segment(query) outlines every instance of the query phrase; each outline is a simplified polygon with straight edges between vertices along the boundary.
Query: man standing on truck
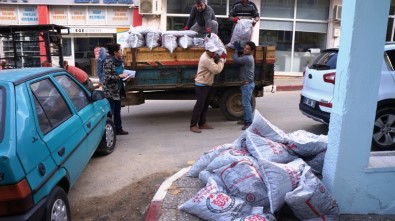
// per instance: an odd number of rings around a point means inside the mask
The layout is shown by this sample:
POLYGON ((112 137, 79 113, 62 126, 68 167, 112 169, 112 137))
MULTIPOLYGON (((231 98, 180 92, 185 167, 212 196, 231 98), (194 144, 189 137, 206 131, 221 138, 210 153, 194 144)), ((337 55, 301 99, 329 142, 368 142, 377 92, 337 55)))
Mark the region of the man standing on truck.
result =
POLYGON ((123 69, 122 50, 120 44, 108 44, 108 52, 109 54, 104 61, 103 66, 103 84, 102 84, 105 96, 109 102, 111 107, 111 111, 113 115, 116 132, 117 135, 126 135, 129 133, 123 130, 122 126, 121 113, 121 88, 123 85, 122 79, 128 77, 129 74, 123 73, 123 69))
POLYGON ((224 65, 226 61, 226 54, 222 53, 217 63, 214 60, 216 53, 219 49, 211 42, 206 42, 205 47, 206 51, 202 54, 199 61, 197 73, 195 79, 195 84, 196 102, 192 114, 190 125, 190 131, 197 133, 201 133, 201 129, 213 129, 206 121, 206 116, 209 105, 209 99, 210 93, 214 79, 214 75, 219 74, 223 69, 224 65))
POLYGON ((196 4, 192 7, 189 18, 186 25, 183 29, 184 30, 189 30, 189 29, 197 32, 200 34, 204 34, 204 33, 209 35, 212 33, 218 34, 218 22, 216 21, 216 17, 213 9, 205 3, 205 0, 196 0, 196 4), (193 26, 193 23, 196 19, 196 22, 193 26))
POLYGON ((255 68, 255 64, 253 54, 256 49, 255 43, 250 41, 246 43, 244 49, 241 48, 240 43, 236 41, 234 44, 235 51, 233 55, 233 62, 240 65, 239 76, 241 84, 242 104, 244 113, 243 120, 238 122, 238 124, 243 124, 242 130, 246 130, 250 126, 252 122, 252 116, 251 97, 255 87, 254 79, 255 75, 254 72, 255 68), (243 55, 241 56, 238 55, 238 52, 240 52, 243 51, 243 55))
POLYGON ((252 2, 248 0, 237 0, 232 6, 229 15, 229 19, 234 22, 235 25, 237 23, 239 19, 253 19, 253 27, 259 20, 259 13, 257 8, 255 4, 252 2))

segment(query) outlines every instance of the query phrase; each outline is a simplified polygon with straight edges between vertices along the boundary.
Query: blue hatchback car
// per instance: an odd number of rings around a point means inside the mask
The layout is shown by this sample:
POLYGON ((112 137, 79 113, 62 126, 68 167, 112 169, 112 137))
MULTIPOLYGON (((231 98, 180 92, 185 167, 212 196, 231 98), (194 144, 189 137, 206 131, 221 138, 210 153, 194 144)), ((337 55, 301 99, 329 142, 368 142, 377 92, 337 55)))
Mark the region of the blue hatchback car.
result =
POLYGON ((106 155, 112 153, 115 147, 116 139, 113 123, 111 117, 110 106, 102 91, 97 90, 90 92, 73 77, 63 69, 57 68, 27 68, 23 69, 0 70, 0 220, 71 220, 69 203, 67 198, 67 194, 76 181, 95 152, 106 155))

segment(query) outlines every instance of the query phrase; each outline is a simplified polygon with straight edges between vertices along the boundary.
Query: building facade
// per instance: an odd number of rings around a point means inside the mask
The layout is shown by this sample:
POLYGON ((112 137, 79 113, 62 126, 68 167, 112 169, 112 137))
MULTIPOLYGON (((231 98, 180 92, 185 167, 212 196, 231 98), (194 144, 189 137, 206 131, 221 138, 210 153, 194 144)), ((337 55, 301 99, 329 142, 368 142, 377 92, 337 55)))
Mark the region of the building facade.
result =
MULTIPOLYGON (((158 28, 162 30, 181 30, 187 21, 191 8, 195 4, 195 0, 54 0, 50 2, 42 0, 0 0, 0 25, 33 24, 56 24, 70 27, 71 33, 63 42, 65 59, 72 64, 76 64, 86 70, 91 68, 88 59, 93 58, 93 49, 97 43, 103 46, 108 42, 124 40, 116 38, 116 34, 140 25, 158 28)), ((275 68, 276 74, 285 75, 301 75, 306 65, 323 49, 334 47, 338 47, 341 33, 341 8, 342 0, 250 0, 256 4, 260 13, 260 21, 254 28, 252 40, 260 45, 276 45, 276 59, 275 68)), ((205 0, 214 9, 219 23, 219 36, 225 44, 230 42, 232 22, 228 20, 229 11, 235 0, 205 0)), ((395 0, 392 0, 389 18, 386 40, 391 41, 394 37, 394 27, 395 0)))

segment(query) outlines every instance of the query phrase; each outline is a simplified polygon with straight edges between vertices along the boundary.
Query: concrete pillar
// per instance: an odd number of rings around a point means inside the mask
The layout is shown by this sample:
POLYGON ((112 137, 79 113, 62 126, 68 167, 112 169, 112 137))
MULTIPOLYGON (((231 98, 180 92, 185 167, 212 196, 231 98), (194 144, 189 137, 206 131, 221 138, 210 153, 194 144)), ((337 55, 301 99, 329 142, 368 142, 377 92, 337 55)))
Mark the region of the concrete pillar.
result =
POLYGON ((336 199, 339 205, 341 213, 364 214, 372 213, 383 214, 395 214, 395 172, 376 172, 368 169, 372 134, 380 75, 383 59, 383 50, 388 19, 390 0, 373 1, 369 0, 345 0, 343 4, 341 27, 340 50, 338 57, 334 99, 328 136, 329 140, 323 173, 323 181, 336 199))

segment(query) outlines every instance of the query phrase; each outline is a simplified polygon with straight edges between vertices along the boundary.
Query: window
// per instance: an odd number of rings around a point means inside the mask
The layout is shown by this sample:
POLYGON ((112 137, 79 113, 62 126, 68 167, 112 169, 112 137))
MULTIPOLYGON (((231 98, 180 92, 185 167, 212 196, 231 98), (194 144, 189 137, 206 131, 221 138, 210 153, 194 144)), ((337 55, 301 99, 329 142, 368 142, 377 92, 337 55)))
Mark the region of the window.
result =
POLYGON ((329 1, 325 0, 298 0, 297 3, 297 19, 319 20, 324 20, 328 19, 329 15, 328 16, 329 10, 329 1))
POLYGON ((388 70, 394 71, 395 57, 395 50, 389 50, 385 52, 384 57, 385 55, 385 60, 388 68, 390 69, 388 70))
POLYGON ((89 99, 87 95, 83 89, 76 83, 66 75, 60 75, 55 77, 61 86, 66 92, 77 110, 78 111, 79 111, 89 104, 89 99))
POLYGON ((262 0, 261 5, 260 16, 268 17, 283 18, 293 18, 294 16, 294 10, 295 0, 262 0))
POLYGON ((37 113, 37 116, 39 120, 40 128, 44 134, 50 131, 51 129, 56 127, 66 120, 72 116, 71 112, 66 102, 59 92, 55 86, 49 79, 45 79, 35 83, 31 84, 30 89, 31 87, 32 92, 36 99, 34 99, 37 113))

